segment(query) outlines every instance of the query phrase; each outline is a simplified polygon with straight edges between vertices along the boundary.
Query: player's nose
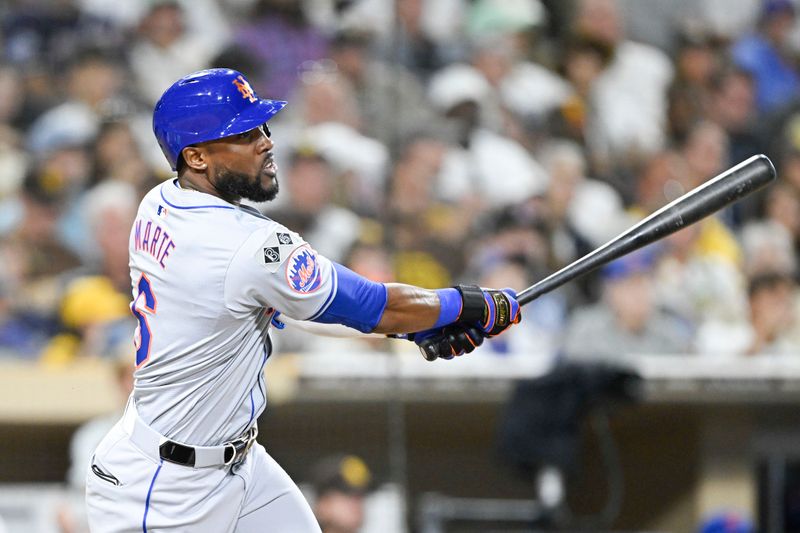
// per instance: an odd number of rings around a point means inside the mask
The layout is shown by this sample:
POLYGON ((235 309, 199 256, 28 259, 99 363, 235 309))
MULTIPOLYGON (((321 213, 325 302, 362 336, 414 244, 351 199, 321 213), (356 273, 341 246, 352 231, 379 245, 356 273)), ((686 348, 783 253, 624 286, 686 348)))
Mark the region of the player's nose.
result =
POLYGON ((257 141, 256 146, 259 153, 263 153, 268 151, 272 149, 274 145, 274 143, 271 138, 264 135, 260 135, 257 141))

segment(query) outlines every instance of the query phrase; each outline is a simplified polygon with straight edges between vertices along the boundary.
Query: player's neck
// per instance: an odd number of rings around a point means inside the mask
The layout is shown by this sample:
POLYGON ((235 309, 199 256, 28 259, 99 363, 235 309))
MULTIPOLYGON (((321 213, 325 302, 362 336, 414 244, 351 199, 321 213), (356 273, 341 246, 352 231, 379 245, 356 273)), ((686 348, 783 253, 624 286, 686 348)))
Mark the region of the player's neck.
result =
POLYGON ((178 177, 178 184, 181 189, 201 192, 205 192, 201 190, 195 186, 185 177, 181 176, 182 177, 178 177))
POLYGON ((238 204, 238 201, 234 201, 221 195, 220 193, 211 183, 204 179, 197 179, 187 173, 178 176, 178 183, 181 188, 185 190, 189 190, 209 194, 233 204, 238 204))

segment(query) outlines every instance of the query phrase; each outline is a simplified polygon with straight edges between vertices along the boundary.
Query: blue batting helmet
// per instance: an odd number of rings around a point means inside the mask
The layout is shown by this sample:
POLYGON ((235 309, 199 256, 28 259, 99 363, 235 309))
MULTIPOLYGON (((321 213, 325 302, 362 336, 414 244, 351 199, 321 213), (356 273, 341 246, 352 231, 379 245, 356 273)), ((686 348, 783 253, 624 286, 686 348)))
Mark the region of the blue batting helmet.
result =
POLYGON ((195 72, 180 79, 165 91, 155 106, 153 118, 153 130, 160 146, 173 170, 177 170, 177 165, 182 149, 193 144, 246 132, 266 122, 286 105, 285 101, 260 99, 240 71, 219 68, 195 72))

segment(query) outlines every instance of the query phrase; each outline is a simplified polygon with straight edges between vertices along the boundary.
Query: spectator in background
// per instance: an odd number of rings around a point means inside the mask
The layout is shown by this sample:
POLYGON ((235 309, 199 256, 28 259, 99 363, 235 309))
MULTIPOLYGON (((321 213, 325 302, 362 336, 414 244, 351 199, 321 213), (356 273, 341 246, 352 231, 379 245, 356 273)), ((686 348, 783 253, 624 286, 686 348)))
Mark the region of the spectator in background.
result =
POLYGON ((681 140, 687 136, 692 125, 699 120, 706 117, 713 102, 712 83, 721 67, 722 60, 719 43, 704 29, 690 26, 680 33, 674 60, 676 70, 674 79, 668 91, 668 130, 671 138, 681 140))
MULTIPOLYGON (((526 279, 541 279, 560 266, 553 250, 552 236, 549 232, 546 223, 534 200, 521 204, 489 212, 474 221, 476 239, 468 241, 467 254, 468 259, 465 278, 475 279, 494 269, 495 265, 507 262, 518 263, 524 266, 526 279)), ((571 288, 565 287, 559 294, 568 294, 571 288)))
POLYGON ((765 221, 783 228, 788 234, 793 245, 795 258, 800 251, 800 193, 795 189, 784 182, 779 182, 770 187, 767 193, 765 208, 765 221))
POLYGON ((569 88, 565 81, 545 66, 536 61, 536 39, 547 22, 544 8, 539 0, 480 0, 471 4, 467 16, 467 35, 470 40, 470 63, 489 81, 492 91, 481 107, 485 126, 530 148, 539 134, 543 118, 551 109, 559 105, 569 95, 569 88))
POLYGON ((792 277, 786 274, 777 272, 766 272, 755 276, 750 281, 749 292, 750 310, 750 330, 746 336, 747 342, 741 347, 746 348, 739 354, 754 355, 773 355, 796 356, 800 346, 787 337, 791 334, 792 326, 796 327, 795 305, 797 286, 792 277))
POLYGON ((344 31, 337 34, 331 42, 330 56, 337 66, 338 70, 351 84, 361 120, 360 129, 366 136, 379 140, 390 148, 396 148, 399 144, 433 120, 433 112, 426 103, 424 91, 420 81, 403 67, 374 59, 370 53, 373 36, 364 32, 344 31))
POLYGON ((800 74, 788 40, 796 18, 795 8, 791 0, 764 0, 756 32, 742 38, 732 46, 731 53, 737 65, 752 75, 755 83, 757 108, 761 114, 776 111, 794 101, 800 91, 800 74))
POLYGON ((798 320, 800 305, 800 292, 794 279, 797 265, 796 254, 790 232, 784 224, 798 226, 800 207, 797 197, 779 184, 770 188, 767 208, 772 216, 764 221, 748 223, 741 232, 748 288, 748 304, 745 315, 739 319, 732 317, 722 320, 710 318, 698 336, 697 345, 699 351, 713 356, 772 355, 793 355, 800 352, 800 324, 798 320))
POLYGON ((788 145, 783 151, 780 159, 776 163, 779 169, 779 174, 784 182, 792 188, 795 192, 800 193, 800 143, 797 145, 788 145))
POLYGON ((537 154, 549 176, 549 185, 541 200, 540 208, 546 221, 555 244, 554 254, 560 265, 565 265, 603 244, 629 226, 630 219, 623 211, 622 199, 616 191, 606 183, 591 179, 587 175, 588 170, 586 159, 580 147, 572 142, 556 140, 542 146, 537 154))
POLYGON ((613 50, 610 62, 595 82, 592 89, 596 115, 590 125, 589 145, 593 167, 603 176, 610 174, 616 166, 635 164, 664 146, 665 141, 667 104, 666 94, 674 74, 674 67, 665 53, 653 47, 633 42, 625 38, 623 21, 616 0, 578 0, 574 22, 574 31, 577 35, 591 38, 604 43, 613 50))
POLYGON ((711 99, 707 108, 708 116, 717 124, 724 129, 729 139, 729 147, 727 160, 732 163, 737 163, 763 151, 764 146, 755 129, 757 114, 753 78, 746 72, 736 68, 724 68, 713 78, 711 93, 711 99))
POLYGON ((378 50, 381 57, 389 64, 400 65, 409 70, 422 82, 427 81, 431 74, 444 66, 448 62, 457 58, 460 50, 454 34, 463 18, 463 12, 465 8, 459 0, 398 0, 395 4, 395 29, 387 38, 384 33, 379 32, 378 50))
POLYGON ((632 203, 635 214, 641 217, 647 216, 688 191, 685 182, 688 171, 685 159, 676 150, 664 150, 652 156, 640 170, 636 182, 635 199, 632 203))
POLYGON ((542 192, 546 186, 547 176, 543 169, 521 145, 507 137, 502 136, 483 126, 481 122, 481 107, 490 94, 491 88, 485 77, 473 67, 461 64, 448 67, 434 76, 431 81, 428 95, 430 100, 454 132, 454 143, 445 156, 438 179, 437 194, 444 201, 458 204, 477 212, 490 208, 508 205, 542 192))
POLYGON ((130 296, 130 277, 128 267, 128 239, 137 208, 139 197, 134 186, 126 182, 106 181, 89 191, 84 201, 83 206, 96 248, 95 260, 73 275, 66 287, 59 303, 59 311, 64 332, 53 338, 41 356, 46 363, 59 364, 84 356, 107 358, 129 354, 131 348, 130 339, 136 323, 129 310, 130 296))
MULTIPOLYGON (((685 161, 685 174, 679 179, 684 193, 693 190, 729 167, 728 154, 728 139, 724 129, 710 121, 702 121, 695 124, 690 130, 679 152, 685 161)), ((741 259, 741 251, 730 228, 734 226, 734 215, 731 207, 705 219, 699 223, 701 231, 696 245, 702 253, 717 255, 739 267, 741 259)))
POLYGON ((21 116, 25 99, 23 77, 19 70, 10 64, 4 63, 0 63, 0 124, 4 128, 11 128, 15 129, 21 126, 21 116))
POLYGON ((130 67, 139 91, 149 106, 154 105, 166 88, 172 84, 176 75, 184 75, 207 67, 217 49, 207 43, 205 34, 193 33, 187 30, 184 10, 177 0, 168 1, 162 0, 151 4, 139 23, 137 39, 130 53, 130 67))
POLYGON ((681 154, 686 161, 688 173, 683 184, 687 191, 696 187, 720 173, 729 166, 728 153, 728 139, 724 130, 717 124, 709 120, 696 121, 687 132, 681 147, 681 154))
POLYGON ((145 188, 151 181, 152 171, 143 157, 142 152, 134 135, 129 121, 123 120, 102 122, 98 134, 92 146, 93 163, 92 174, 89 184, 93 186, 105 180, 117 180, 129 183, 137 187, 143 195, 150 188, 145 188))
MULTIPOLYGON (((15 193, 23 180, 27 167, 27 155, 23 149, 23 138, 19 129, 23 107, 25 101, 23 80, 18 70, 9 65, 0 63, 0 177, 0 202, 15 193)), ((0 218, 0 229, 3 225, 2 216, 0 218)))
POLYGON ((338 72, 338 66, 331 60, 327 60, 309 63, 309 68, 301 72, 300 83, 296 88, 296 92, 298 103, 290 112, 289 116, 283 119, 287 122, 295 122, 294 126, 300 128, 326 124, 332 122, 339 123, 355 130, 362 128, 363 120, 356 97, 354 87, 347 77, 338 72))
MULTIPOLYGON (((745 283, 741 275, 741 251, 734 235, 713 215, 665 239, 663 255, 657 268, 657 298, 660 304, 692 330, 700 327, 704 315, 707 319, 726 318, 739 319, 744 313, 744 293, 745 283)), ((664 151, 651 158, 640 172, 636 201, 631 212, 638 217, 645 217, 688 191, 686 178, 690 173, 685 158, 675 151, 664 151)))
POLYGON ((590 37, 577 35, 570 37, 562 48, 557 70, 570 86, 569 94, 557 109, 552 110, 547 120, 547 130, 555 137, 567 138, 586 146, 589 125, 594 119, 593 115, 595 106, 592 89, 597 79, 607 67, 613 55, 613 48, 604 42, 590 37))
POLYGON ((120 107, 126 106, 122 93, 125 80, 124 73, 110 55, 100 50, 86 50, 71 58, 66 71, 66 100, 42 114, 32 125, 28 133, 27 147, 37 154, 45 153, 55 145, 85 145, 91 142, 96 135, 102 119, 119 111, 120 107))
POLYGON ((693 123, 680 146, 682 155, 686 161, 688 174, 685 178, 684 185, 687 191, 695 188, 718 174, 729 166, 728 153, 728 137, 724 130, 717 124, 709 120, 704 120, 693 123))
MULTIPOLYGON (((722 69, 715 77, 712 84, 711 100, 707 109, 707 115, 724 130, 729 140, 727 160, 731 165, 745 160, 753 155, 767 151, 767 146, 757 128, 757 111, 755 105, 755 91, 752 77, 746 72, 737 68, 732 67, 722 69)), ((765 191, 761 191, 734 204, 729 210, 733 224, 739 227, 747 221, 759 216, 764 199, 765 191)))
POLYGON ((526 50, 520 48, 519 40, 515 34, 488 34, 472 39, 470 62, 489 84, 489 91, 481 100, 482 122, 484 126, 532 149, 543 132, 541 128, 547 115, 565 101, 571 92, 568 83, 545 66, 526 59, 526 50))
POLYGON ((5 280, 0 280, 0 358, 15 358, 33 360, 37 358, 52 336, 57 332, 58 326, 57 322, 46 313, 27 309, 14 288, 5 280))
POLYGON ((328 57, 328 38, 309 21, 303 3, 296 0, 257 0, 246 23, 233 28, 234 42, 243 48, 251 51, 265 67, 263 77, 256 79, 250 78, 257 93, 262 94, 274 99, 286 99, 298 83, 298 67, 307 61, 316 61, 328 57))
POLYGON ((324 156, 310 147, 299 147, 292 154, 284 182, 289 203, 277 210, 269 210, 269 217, 304 235, 305 239, 320 253, 336 261, 342 262, 347 252, 358 239, 360 235, 360 219, 356 214, 336 202, 337 196, 345 194, 344 199, 347 200, 345 184, 341 176, 337 175, 330 163, 324 156))
POLYGON ((365 515, 365 497, 371 488, 372 476, 364 461, 353 454, 344 456, 333 456, 322 460, 313 467, 312 480, 315 496, 313 510, 323 533, 358 533, 364 523, 365 515))
POLYGON ((86 257, 91 247, 91 241, 80 206, 80 199, 88 186, 91 176, 92 162, 87 145, 74 143, 67 138, 50 147, 46 153, 41 154, 34 164, 35 172, 44 176, 49 188, 56 184, 61 196, 59 214, 56 230, 58 236, 64 245, 81 257, 86 257))
POLYGON ((60 275, 79 266, 81 258, 64 245, 58 234, 59 221, 67 205, 68 196, 66 179, 63 174, 50 169, 34 169, 25 177, 18 199, 19 214, 14 226, 0 239, 0 255, 6 280, 13 289, 15 298, 20 307, 36 313, 47 318, 55 309, 60 275))
POLYGON ((453 206, 443 204, 437 201, 434 194, 435 178, 441 166, 446 147, 442 142, 431 142, 431 139, 415 138, 401 152, 401 156, 393 170, 387 202, 391 241, 393 250, 397 281, 404 283, 417 283, 423 286, 450 285, 453 281, 453 275, 464 268, 461 244, 470 227, 459 216, 459 210, 453 206))
POLYGON ((680 321, 693 336, 700 336, 706 339, 704 345, 709 351, 714 349, 713 332, 706 335, 705 330, 719 322, 739 322, 747 318, 746 280, 738 265, 717 254, 705 252, 699 244, 703 230, 702 224, 693 224, 667 237, 662 241, 663 247, 654 275, 654 297, 658 307, 680 321))
POLYGON ((689 332, 677 321, 659 310, 654 299, 653 272, 657 252, 652 246, 631 254, 606 265, 602 270, 602 302, 592 306, 577 309, 567 324, 563 352, 567 357, 575 359, 598 359, 612 362, 627 356, 650 354, 684 355, 690 353, 691 339, 689 332))
POLYGON ((183 8, 186 18, 187 31, 191 34, 203 34, 203 47, 218 50, 225 46, 230 37, 230 33, 227 14, 233 11, 235 2, 214 0, 154 0, 146 2, 139 0, 70 0, 79 5, 85 15, 108 21, 114 26, 118 35, 123 35, 127 42, 131 41, 138 25, 149 10, 161 3, 171 3, 175 1, 183 8))
POLYGON ((741 241, 744 258, 743 273, 749 278, 763 272, 796 272, 797 266, 797 258, 792 235, 786 227, 774 220, 767 219, 748 223, 742 229, 739 236, 741 241))
POLYGON ((314 63, 316 69, 303 72, 296 105, 287 109, 287 115, 280 120, 282 131, 288 138, 288 143, 296 147, 309 146, 323 155, 339 173, 348 175, 347 199, 348 205, 361 213, 374 214, 382 206, 386 175, 389 171, 390 155, 387 146, 375 139, 361 134, 359 130, 363 123, 353 87, 349 80, 339 73, 332 60, 314 63))
POLYGON ((121 49, 124 45, 126 34, 117 31, 115 27, 103 18, 82 10, 76 1, 61 1, 5 2, 8 6, 4 12, 0 28, 0 48, 4 49, 6 57, 16 65, 35 66, 50 70, 78 54, 86 47, 97 47, 109 51, 121 49))

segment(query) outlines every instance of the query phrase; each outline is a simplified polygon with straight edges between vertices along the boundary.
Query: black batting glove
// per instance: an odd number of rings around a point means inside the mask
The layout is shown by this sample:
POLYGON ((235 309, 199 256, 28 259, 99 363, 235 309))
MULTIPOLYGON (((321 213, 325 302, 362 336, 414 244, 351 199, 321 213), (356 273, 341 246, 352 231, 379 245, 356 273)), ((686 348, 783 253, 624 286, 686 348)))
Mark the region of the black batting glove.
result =
POLYGON ((485 336, 480 328, 473 326, 468 326, 456 323, 444 327, 411 334, 407 338, 417 344, 423 356, 430 361, 440 358, 448 360, 466 353, 471 353, 474 349, 482 344, 485 336))

